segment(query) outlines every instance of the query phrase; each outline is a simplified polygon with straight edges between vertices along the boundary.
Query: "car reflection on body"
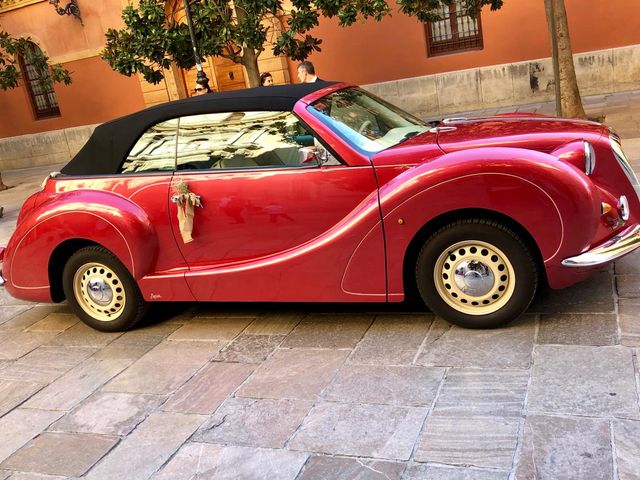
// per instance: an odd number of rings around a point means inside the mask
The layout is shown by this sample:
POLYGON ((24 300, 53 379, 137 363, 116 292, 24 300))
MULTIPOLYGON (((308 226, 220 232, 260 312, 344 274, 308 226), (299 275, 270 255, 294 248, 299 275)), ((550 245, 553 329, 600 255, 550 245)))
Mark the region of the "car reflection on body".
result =
POLYGON ((399 302, 416 290, 432 311, 455 324, 475 328, 498 327, 525 312, 540 284, 564 289, 639 246, 637 179, 623 153, 619 138, 604 125, 587 121, 522 114, 450 119, 432 126, 352 85, 321 82, 206 95, 164 104, 101 125, 74 159, 23 204, 14 236, 1 252, 7 291, 19 298, 42 302, 60 302, 66 298, 79 318, 96 329, 110 331, 129 329, 143 317, 150 301, 313 302, 399 302))

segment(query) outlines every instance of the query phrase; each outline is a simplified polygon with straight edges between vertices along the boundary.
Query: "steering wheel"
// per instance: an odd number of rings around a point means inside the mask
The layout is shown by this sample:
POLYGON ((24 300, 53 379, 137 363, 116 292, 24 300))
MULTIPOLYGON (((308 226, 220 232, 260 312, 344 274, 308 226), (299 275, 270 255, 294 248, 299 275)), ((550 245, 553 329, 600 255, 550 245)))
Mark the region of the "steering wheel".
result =
POLYGON ((361 125, 358 130, 358 134, 362 134, 365 129, 372 124, 370 120, 365 120, 361 125))

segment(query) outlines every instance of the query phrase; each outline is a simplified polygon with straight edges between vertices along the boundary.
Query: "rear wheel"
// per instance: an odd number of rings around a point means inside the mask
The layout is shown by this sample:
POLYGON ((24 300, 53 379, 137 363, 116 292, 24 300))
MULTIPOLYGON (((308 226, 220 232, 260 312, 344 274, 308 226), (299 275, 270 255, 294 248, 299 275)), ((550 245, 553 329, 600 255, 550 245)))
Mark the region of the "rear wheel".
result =
POLYGON ((500 326, 516 318, 526 310, 531 302, 537 288, 538 276, 537 268, 531 252, 521 237, 512 230, 496 222, 476 219, 469 219, 453 223, 441 228, 427 239, 418 257, 416 268, 416 281, 423 300, 433 312, 453 323, 468 328, 491 328, 500 326))
POLYGON ((65 266, 63 273, 63 287, 65 295, 77 316, 88 325, 98 330, 108 332, 121 331, 129 329, 142 319, 146 311, 147 306, 134 279, 121 262, 109 251, 101 247, 87 247, 79 250, 70 257, 65 266))

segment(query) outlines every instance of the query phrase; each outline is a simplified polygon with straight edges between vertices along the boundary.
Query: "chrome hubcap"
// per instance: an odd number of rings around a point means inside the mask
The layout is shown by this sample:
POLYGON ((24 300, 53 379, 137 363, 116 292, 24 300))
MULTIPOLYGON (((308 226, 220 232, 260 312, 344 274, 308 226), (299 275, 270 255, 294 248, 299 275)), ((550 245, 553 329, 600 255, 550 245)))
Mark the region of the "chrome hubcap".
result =
POLYGON ((116 320, 122 313, 126 303, 126 295, 120 279, 109 267, 99 263, 88 263, 80 267, 76 272, 73 279, 74 293, 80 307, 94 319, 107 322, 116 320))
POLYGON ((442 299, 450 306, 463 313, 471 315, 486 315, 497 311, 505 305, 511 298, 514 292, 516 279, 513 267, 507 256, 500 249, 488 243, 474 240, 467 240, 452 245, 443 252, 436 261, 434 272, 434 282, 437 290, 442 299))
POLYGON ((482 262, 474 260, 469 261, 465 260, 457 265, 455 269, 455 282, 457 287, 464 293, 468 295, 477 297, 486 295, 494 285, 495 277, 489 266, 482 262))
POLYGON ((109 285, 102 278, 96 277, 92 277, 87 282, 87 292, 91 300, 101 306, 106 306, 110 304, 113 298, 113 291, 109 285))

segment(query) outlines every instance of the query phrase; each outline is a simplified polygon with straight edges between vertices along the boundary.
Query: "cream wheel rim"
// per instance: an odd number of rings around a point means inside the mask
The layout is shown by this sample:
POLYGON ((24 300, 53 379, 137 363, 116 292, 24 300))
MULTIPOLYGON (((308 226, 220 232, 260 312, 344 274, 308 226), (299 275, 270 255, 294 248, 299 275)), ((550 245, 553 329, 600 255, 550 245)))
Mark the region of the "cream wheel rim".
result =
POLYGON ((123 311, 126 303, 126 295, 121 281, 112 269, 100 263, 93 262, 85 264, 78 268, 74 276, 73 283, 75 298, 82 309, 94 319, 105 322, 110 322, 119 318, 123 311))
POLYGON ((504 307, 513 296, 516 280, 514 269, 507 256, 495 246, 485 242, 474 240, 466 240, 450 246, 437 259, 434 271, 434 281, 438 294, 449 306, 462 313, 470 315, 485 315, 493 313, 504 307))

